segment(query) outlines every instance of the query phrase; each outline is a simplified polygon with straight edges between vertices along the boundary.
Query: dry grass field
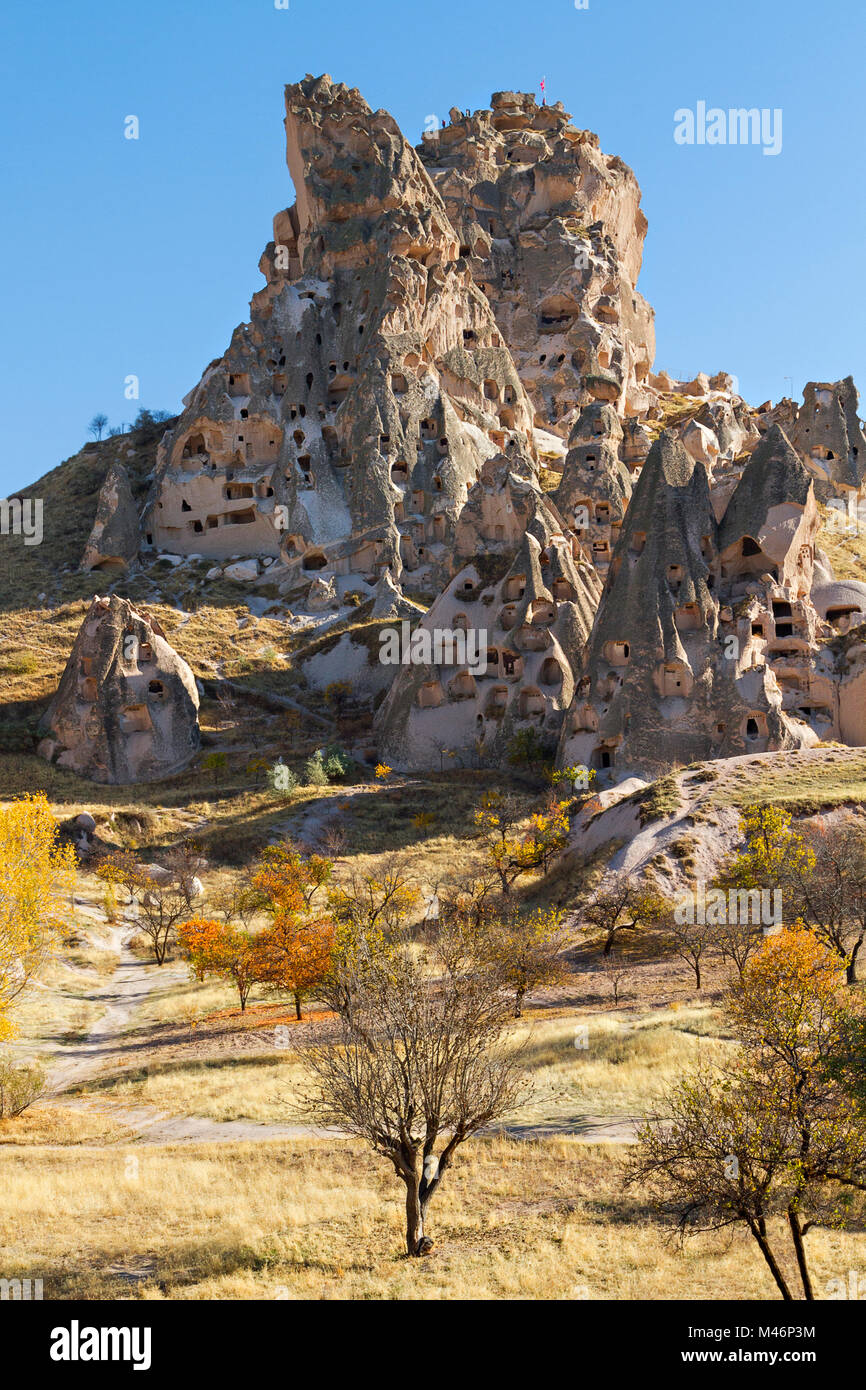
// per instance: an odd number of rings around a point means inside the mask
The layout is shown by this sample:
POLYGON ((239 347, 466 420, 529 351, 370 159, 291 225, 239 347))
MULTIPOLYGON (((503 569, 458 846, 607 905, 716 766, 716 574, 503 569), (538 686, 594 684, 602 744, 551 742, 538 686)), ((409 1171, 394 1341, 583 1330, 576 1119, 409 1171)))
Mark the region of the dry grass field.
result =
MULTIPOLYGON (((395 1179, 383 1165, 350 1141, 318 1140, 144 1149, 117 1144, 110 1147, 3 1148, 4 1188, 0 1228, 7 1277, 43 1277, 46 1298, 292 1299, 770 1299, 775 1291, 757 1251, 744 1235, 699 1238, 681 1250, 669 1239, 668 1227, 638 1191, 625 1190, 623 1146, 586 1146, 571 1140, 524 1141, 491 1137, 465 1150, 431 1208, 435 1249, 427 1260, 407 1261, 401 1254, 401 1195, 395 1179)), ((809 1239, 817 1287, 863 1262, 863 1237, 817 1230, 809 1239)))

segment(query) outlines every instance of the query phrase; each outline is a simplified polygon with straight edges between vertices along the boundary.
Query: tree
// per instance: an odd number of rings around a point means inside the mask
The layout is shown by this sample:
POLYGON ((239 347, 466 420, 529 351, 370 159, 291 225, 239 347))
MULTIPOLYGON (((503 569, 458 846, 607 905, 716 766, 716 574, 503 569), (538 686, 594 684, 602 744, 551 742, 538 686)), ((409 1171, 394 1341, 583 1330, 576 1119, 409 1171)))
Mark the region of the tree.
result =
POLYGON ((603 884, 583 909, 583 918, 605 934, 603 954, 606 958, 612 951, 620 933, 636 931, 657 924, 668 907, 661 895, 625 872, 606 876, 603 884))
POLYGON ((811 852, 800 835, 791 828, 791 814, 782 808, 770 805, 748 807, 741 815, 740 827, 745 843, 744 847, 728 866, 725 876, 726 885, 747 889, 782 890, 790 880, 791 872, 808 870, 811 863, 811 852))
POLYGON ((166 869, 159 873, 156 868, 137 863, 133 855, 125 850, 108 855, 96 869, 96 875, 108 884, 122 884, 129 892, 132 902, 132 911, 138 931, 149 940, 156 964, 162 966, 166 960, 172 933, 190 910, 193 892, 191 879, 183 877, 183 870, 177 864, 172 872, 166 869))
POLYGON ((726 921, 715 926, 712 932, 713 941, 721 957, 733 967, 738 977, 742 977, 744 970, 751 959, 761 947, 763 940, 762 928, 752 922, 750 913, 735 912, 726 916, 726 921))
POLYGON ((562 952, 566 942, 560 912, 538 908, 530 912, 514 910, 503 916, 488 917, 480 928, 469 937, 470 947, 481 964, 500 976, 503 985, 514 997, 514 1017, 521 1017, 524 997, 533 990, 560 982, 565 974, 562 952))
POLYGON ((702 966, 705 959, 718 945, 718 928, 705 922, 677 921, 677 914, 668 906, 661 910, 664 929, 674 953, 689 965, 695 975, 695 983, 698 990, 702 989, 702 966))
POLYGON ((790 865, 786 878, 789 898, 793 913, 807 924, 824 943, 845 962, 848 984, 855 984, 857 977, 857 962, 866 934, 866 836, 854 822, 848 821, 828 829, 823 827, 808 832, 803 841, 807 853, 796 857, 790 865))
POLYGON ((228 765, 228 758, 226 753, 221 751, 215 751, 205 756, 202 762, 202 766, 203 770, 211 772, 213 777, 215 787, 220 780, 228 765))
POLYGON ((180 924, 177 930, 178 941, 181 951, 198 981, 203 982, 208 974, 215 972, 223 935, 228 923, 208 918, 194 917, 180 924))
POLYGON ((253 878, 253 885, 261 904, 272 916, 272 922, 257 939, 260 979, 272 990, 288 992, 294 997, 297 1020, 302 1018, 302 1001, 322 980, 329 966, 334 942, 334 922, 329 914, 314 912, 315 899, 331 880, 333 863, 319 854, 303 856, 291 842, 265 849, 253 878))
POLYGON ((332 711, 338 720, 353 692, 353 688, 351 682, 343 680, 336 680, 327 686, 324 693, 325 702, 332 711))
POLYGON ((546 870, 551 860, 564 847, 569 829, 566 801, 551 801, 547 807, 530 815, 528 830, 523 832, 519 828, 525 817, 523 809, 515 799, 495 791, 486 793, 481 807, 475 813, 475 824, 481 829, 485 842, 488 863, 498 877, 502 894, 509 896, 518 878, 528 873, 546 870))
POLYGON ((264 964, 260 948, 261 938, 254 936, 245 929, 224 923, 214 959, 213 973, 232 982, 237 990, 242 1014, 245 1010, 248 998, 253 985, 262 981, 264 977, 264 964))
POLYGON ((305 917, 293 911, 279 910, 272 925, 263 930, 256 939, 258 977, 265 986, 274 991, 290 993, 294 1000, 297 1021, 302 1020, 302 1000, 321 984, 329 968, 334 942, 335 929, 332 919, 326 916, 305 917))
POLYGON ((499 974, 481 969, 466 955, 463 941, 444 934, 431 958, 420 958, 405 935, 399 942, 370 950, 364 937, 342 945, 321 994, 338 1016, 334 1041, 313 1039, 302 1045, 301 1056, 318 1085, 311 1103, 318 1117, 358 1137, 389 1162, 405 1188, 405 1247, 409 1257, 426 1253, 431 1244, 425 1230, 429 1206, 459 1147, 479 1131, 514 1110, 526 1093, 519 1053, 503 1043, 512 1008, 500 987, 499 974))
POLYGON ((245 873, 210 892, 208 896, 208 901, 213 911, 227 923, 239 922, 248 930, 252 924, 261 904, 261 896, 254 886, 251 874, 245 873))
POLYGON ((629 965, 615 957, 602 957, 600 964, 601 975, 609 985, 613 1002, 616 1007, 619 1003, 625 983, 631 972, 629 965))
MULTIPOLYGON (((801 835, 791 827, 791 815, 782 808, 771 806, 758 806, 745 809, 740 820, 740 832, 744 841, 743 848, 722 867, 716 885, 724 891, 737 890, 779 892, 784 898, 793 879, 808 872, 812 863, 811 851, 801 835)), ((730 963, 741 978, 747 965, 762 945, 763 937, 760 925, 751 919, 751 913, 728 914, 728 920, 714 926, 715 943, 723 959, 730 963)))
POLYGON ((866 1115, 852 1108, 849 1095, 833 1073, 834 1059, 840 1057, 853 1015, 846 1000, 838 958, 804 928, 768 937, 729 993, 726 1013, 741 1046, 733 1059, 710 1072, 701 1067, 678 1083, 667 1095, 665 1106, 643 1127, 629 1179, 644 1181, 674 1211, 680 1234, 744 1225, 754 1238, 784 1300, 793 1300, 794 1280, 785 1263, 793 1263, 805 1300, 815 1298, 804 1239, 815 1223, 843 1225, 856 1217, 866 1186, 866 1115), (789 1260, 778 1227, 788 1236, 789 1260))
POLYGON ((231 981, 238 991, 240 1006, 243 1014, 252 987, 262 979, 262 959, 259 949, 259 939, 247 930, 215 919, 192 918, 178 926, 178 940, 183 953, 200 983, 210 974, 231 981))
POLYGON ((108 423, 108 417, 102 413, 98 413, 92 419, 88 427, 88 432, 91 433, 96 441, 101 440, 103 432, 108 423))
POLYGON ((380 930, 387 936, 398 929, 407 917, 420 903, 421 895, 416 885, 409 880, 401 862, 397 857, 387 857, 378 872, 363 873, 353 869, 329 894, 329 904, 336 922, 345 925, 353 925, 357 932, 373 929, 380 930))
POLYGON ((59 847, 57 829, 46 796, 39 794, 20 798, 0 810, 0 1038, 9 1034, 8 1008, 43 966, 54 948, 64 924, 63 900, 72 890, 77 860, 72 847, 59 847))
POLYGON ((509 743, 507 755, 509 764, 516 767, 525 767, 532 771, 537 771, 550 760, 553 750, 549 744, 541 736, 535 726, 529 725, 519 730, 509 743))
POLYGON ((318 854, 303 856, 290 840, 282 844, 270 846, 263 851, 252 877, 252 887, 261 905, 273 914, 280 910, 296 910, 301 907, 309 912, 317 895, 331 880, 334 865, 330 860, 318 854))

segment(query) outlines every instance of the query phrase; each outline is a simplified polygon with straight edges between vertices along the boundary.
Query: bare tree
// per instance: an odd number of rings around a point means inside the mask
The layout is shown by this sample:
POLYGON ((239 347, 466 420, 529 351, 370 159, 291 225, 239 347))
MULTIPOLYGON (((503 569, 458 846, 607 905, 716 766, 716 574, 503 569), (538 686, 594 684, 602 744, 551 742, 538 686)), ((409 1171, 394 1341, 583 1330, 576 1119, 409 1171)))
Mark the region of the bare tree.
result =
POLYGON ((667 911, 664 920, 664 929, 674 953, 689 965, 695 976, 695 983, 698 990, 702 989, 702 967, 705 959, 717 944, 717 927, 701 922, 678 922, 675 911, 667 911))
POLYGON ((751 922, 749 913, 736 913, 728 914, 732 919, 716 925, 713 929, 713 935, 716 948, 723 960, 734 968, 738 977, 741 978, 750 960, 761 946, 763 939, 762 929, 751 922))
POLYGON ((158 882, 149 876, 147 869, 143 868, 133 890, 133 913, 137 929, 150 941, 156 964, 161 966, 166 960, 172 932, 176 926, 188 916, 190 909, 189 897, 183 886, 177 882, 158 882))
POLYGON ((795 1299, 794 1267, 806 1301, 815 1298, 805 1241, 810 1229, 819 1225, 849 1226, 862 1219, 866 1176, 866 1120, 833 1072, 859 1016, 847 1007, 837 958, 806 929, 770 938, 728 993, 726 1014, 741 1047, 712 1069, 703 1063, 668 1089, 663 1104, 643 1126, 629 1174, 675 1215, 680 1236, 744 1225, 756 1242, 784 1300, 795 1299))
POLYGON ((406 1192, 405 1242, 408 1256, 425 1254, 432 1243, 424 1232, 429 1205, 460 1145, 520 1105, 526 1088, 519 1050, 506 1046, 503 1037, 512 1011, 497 974, 472 965, 460 943, 444 932, 433 960, 420 958, 406 940, 385 950, 357 938, 357 947, 343 952, 319 994, 338 1017, 335 1040, 302 1044, 302 1057, 319 1086, 309 1102, 319 1119, 354 1134, 391 1163, 406 1192))
POLYGON ((92 418, 87 430, 93 435, 94 439, 101 440, 103 432, 108 422, 108 418, 105 414, 99 413, 92 418))
POLYGON ((583 919, 605 933, 604 956, 610 955, 621 932, 632 932, 657 923, 665 909, 666 905, 660 895, 629 874, 623 873, 606 876, 602 885, 582 911, 583 919))
POLYGON ((600 973, 609 985, 614 1005, 618 1005, 622 996, 625 982, 631 973, 631 967, 626 963, 615 957, 603 957, 599 965, 600 973))
POLYGON ((846 962, 847 982, 852 985, 857 980, 857 962, 866 934, 866 835, 857 823, 849 821, 835 825, 829 830, 816 829, 803 836, 814 862, 797 860, 786 885, 788 900, 793 915, 800 917, 830 949, 846 962))

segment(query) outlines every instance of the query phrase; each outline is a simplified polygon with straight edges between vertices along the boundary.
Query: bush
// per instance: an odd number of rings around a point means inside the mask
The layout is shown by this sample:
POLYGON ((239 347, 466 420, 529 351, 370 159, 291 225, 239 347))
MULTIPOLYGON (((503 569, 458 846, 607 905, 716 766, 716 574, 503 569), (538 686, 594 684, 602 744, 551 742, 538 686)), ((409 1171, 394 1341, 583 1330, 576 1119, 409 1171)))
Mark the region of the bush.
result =
POLYGON ((298 786, 299 780, 296 774, 282 762, 278 762, 268 768, 266 775, 268 784, 274 793, 287 798, 291 797, 298 786))
POLYGON ((23 1113, 41 1094, 45 1079, 44 1069, 38 1065, 17 1065, 10 1061, 0 1061, 0 1119, 16 1117, 23 1113))
POLYGON ((341 780, 347 776, 353 766, 353 759, 343 748, 336 744, 327 746, 322 757, 324 771, 328 779, 332 781, 341 780))
POLYGON ((0 752, 5 753, 33 752, 38 735, 35 725, 24 721, 0 722, 0 752))
POLYGON ((310 786, 327 786, 329 778, 324 765, 322 752, 320 751, 306 761, 304 772, 306 784, 310 786))

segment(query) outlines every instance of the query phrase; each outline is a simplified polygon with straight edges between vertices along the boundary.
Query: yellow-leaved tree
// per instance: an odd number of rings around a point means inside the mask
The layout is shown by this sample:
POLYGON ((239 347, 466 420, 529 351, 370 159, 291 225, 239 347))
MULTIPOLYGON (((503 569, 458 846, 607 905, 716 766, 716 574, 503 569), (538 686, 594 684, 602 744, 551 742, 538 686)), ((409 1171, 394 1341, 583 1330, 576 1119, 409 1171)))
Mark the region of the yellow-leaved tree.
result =
POLYGON ((71 892, 77 859, 71 846, 58 846, 56 825, 45 795, 39 794, 19 798, 0 810, 0 1039, 12 1031, 8 1016, 9 1006, 43 965, 54 946, 64 922, 63 899, 71 892))

